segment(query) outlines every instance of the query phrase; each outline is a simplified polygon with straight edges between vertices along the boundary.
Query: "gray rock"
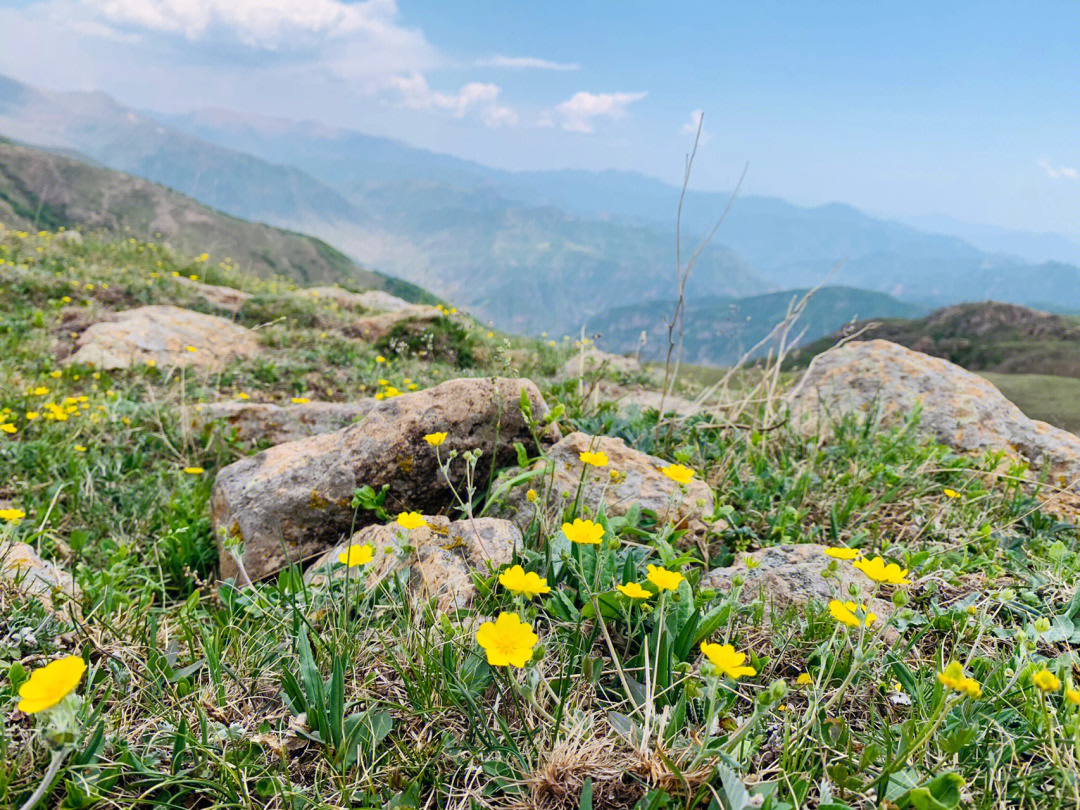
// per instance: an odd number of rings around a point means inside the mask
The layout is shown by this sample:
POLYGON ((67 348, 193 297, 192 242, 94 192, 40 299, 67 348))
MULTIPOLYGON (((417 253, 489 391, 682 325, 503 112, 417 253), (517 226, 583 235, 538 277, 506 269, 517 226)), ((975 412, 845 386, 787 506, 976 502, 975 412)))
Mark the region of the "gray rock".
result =
POLYGON ((67 597, 78 599, 79 593, 71 575, 66 572, 54 563, 42 560, 30 545, 20 543, 0 543, 0 578, 20 592, 34 596, 51 612, 56 612, 54 596, 60 593, 67 597))
MULTIPOLYGON (((608 516, 624 515, 634 505, 653 510, 661 520, 669 518, 697 533, 705 529, 705 520, 714 510, 714 500, 711 488, 699 479, 691 480, 686 496, 679 494, 679 485, 661 472, 670 463, 627 446, 621 438, 595 437, 575 431, 550 448, 546 458, 535 462, 534 471, 550 465, 550 472, 532 479, 531 486, 538 490, 547 488, 550 496, 542 500, 552 512, 545 517, 552 519, 566 507, 568 501, 561 496, 566 492, 572 499, 577 491, 584 466, 578 455, 587 449, 607 453, 609 465, 603 468, 589 468, 580 503, 594 516, 602 503, 608 516), (618 474, 618 481, 611 480, 612 470, 618 474)), ((532 522, 536 506, 527 500, 528 485, 509 489, 496 509, 524 530, 532 522)), ((496 487, 524 471, 518 468, 503 474, 496 487)))
POLYGON ((372 544, 375 558, 367 566, 353 568, 349 575, 355 577, 362 576, 368 588, 373 587, 388 576, 408 568, 408 586, 413 597, 422 600, 434 597, 441 611, 467 608, 476 596, 473 574, 488 575, 489 571, 511 562, 514 552, 522 546, 522 533, 509 521, 488 518, 454 521, 442 516, 425 516, 429 527, 406 531, 395 523, 368 526, 356 533, 348 543, 343 543, 322 556, 304 575, 309 584, 321 584, 330 579, 345 578, 345 566, 338 562, 338 557, 349 544, 372 544))
MULTIPOLYGON (((522 391, 531 400, 534 416, 548 411, 535 385, 526 379, 456 379, 429 389, 376 403, 361 422, 346 429, 279 445, 225 467, 217 476, 211 501, 211 519, 219 540, 222 577, 236 575, 238 566, 220 546, 225 533, 243 541, 245 566, 251 578, 261 578, 287 565, 319 554, 343 539, 355 523, 360 527, 374 520, 372 512, 354 512, 351 505, 354 490, 363 485, 390 487, 386 507, 392 515, 404 510, 437 513, 451 504, 452 494, 437 464, 435 450, 424 441, 424 435, 443 431, 449 435, 439 452, 444 460, 450 450, 482 449, 481 475, 494 463, 497 468, 514 462, 514 442, 521 442, 535 454, 537 449, 519 408, 522 391)), ((451 467, 451 479, 461 492, 466 462, 459 457, 451 467)))
POLYGON ((108 320, 92 324, 77 339, 77 351, 63 362, 70 364, 85 364, 108 370, 121 369, 152 361, 161 367, 196 367, 213 371, 220 370, 229 360, 253 356, 260 350, 254 332, 223 318, 172 306, 154 305, 117 313, 108 320))
MULTIPOLYGON (((731 567, 713 569, 701 578, 700 588, 729 592, 733 586, 733 577, 740 576, 745 580, 738 598, 743 605, 763 596, 769 606, 782 609, 792 605, 801 606, 813 601, 826 606, 830 600, 854 601, 848 590, 853 584, 866 596, 872 591, 874 584, 847 561, 838 561, 837 577, 823 577, 822 573, 832 560, 825 553, 826 546, 815 544, 798 544, 768 547, 739 557, 731 567), (750 569, 745 561, 748 556, 758 564, 750 569)), ((875 599, 868 603, 871 610, 883 620, 892 614, 892 604, 882 599, 875 599)))
POLYGON ((234 288, 218 285, 213 285, 180 276, 173 280, 188 288, 195 294, 211 305, 234 314, 239 313, 248 299, 252 298, 251 294, 234 288))
POLYGON ((921 405, 919 430, 929 437, 963 451, 1003 450, 1026 459, 1038 470, 1049 473, 1056 483, 1074 485, 1080 477, 1080 437, 1026 416, 990 382, 943 359, 934 358, 884 340, 850 343, 817 356, 802 384, 793 394, 791 407, 792 423, 809 434, 828 428, 830 421, 844 413, 869 414, 875 410, 884 425, 898 422, 921 405))
POLYGON ((354 310, 367 310, 379 312, 395 312, 412 306, 409 302, 380 290, 372 290, 361 293, 355 293, 335 286, 310 288, 302 292, 319 300, 330 301, 343 309, 354 310))
POLYGON ((243 441, 266 441, 275 445, 297 440, 314 435, 341 430, 355 423, 378 404, 376 399, 370 398, 352 402, 343 403, 329 402, 313 402, 281 406, 269 403, 257 403, 236 401, 206 404, 194 414, 194 427, 201 429, 218 422, 228 433, 243 441))
POLYGON ((594 347, 590 347, 571 356, 564 365, 559 376, 563 379, 595 379, 599 377, 637 374, 643 372, 643 367, 635 357, 614 354, 602 351, 594 347))

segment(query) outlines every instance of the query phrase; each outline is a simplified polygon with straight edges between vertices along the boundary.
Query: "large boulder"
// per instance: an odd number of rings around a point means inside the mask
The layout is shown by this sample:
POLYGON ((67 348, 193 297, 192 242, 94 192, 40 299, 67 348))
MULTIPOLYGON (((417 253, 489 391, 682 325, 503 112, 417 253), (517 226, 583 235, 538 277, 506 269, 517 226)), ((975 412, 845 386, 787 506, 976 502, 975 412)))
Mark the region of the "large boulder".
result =
POLYGON ((931 357, 884 340, 849 343, 816 357, 804 380, 792 395, 791 414, 794 425, 811 434, 828 428, 830 420, 845 413, 869 414, 873 412, 886 424, 901 420, 921 405, 919 429, 928 436, 963 451, 1005 450, 1029 460, 1036 469, 1050 474, 1060 483, 1075 484, 1080 475, 1080 437, 1026 416, 988 381, 945 360, 931 357))
MULTIPOLYGON (((294 562, 318 555, 348 535, 351 529, 373 522, 373 512, 354 512, 351 505, 354 490, 366 484, 377 490, 389 484, 386 508, 392 513, 403 511, 437 513, 452 503, 452 493, 438 465, 435 449, 425 443, 424 435, 443 431, 449 435, 438 451, 444 460, 451 450, 483 449, 478 475, 484 476, 491 465, 506 466, 515 460, 514 442, 521 442, 533 452, 538 451, 520 410, 522 392, 529 398, 534 415, 544 415, 547 409, 536 386, 526 379, 456 379, 426 390, 377 402, 360 423, 338 432, 318 435, 273 447, 221 469, 212 494, 211 517, 221 546, 225 534, 243 541, 245 569, 256 580, 294 562)), ((463 497, 465 461, 458 457, 451 466, 451 479, 463 497)), ((238 566, 223 548, 220 557, 222 577, 236 575, 238 566)))
MULTIPOLYGON (((714 569, 703 576, 698 584, 702 588, 729 592, 734 586, 734 577, 742 578, 739 602, 745 604, 762 597, 771 608, 782 609, 791 606, 802 606, 812 601, 824 606, 834 598, 844 602, 854 601, 849 589, 853 586, 865 595, 873 590, 874 584, 848 562, 838 562, 835 571, 837 576, 826 577, 821 574, 832 560, 825 553, 826 547, 818 544, 797 544, 768 547, 739 557, 733 566, 714 569), (752 569, 747 563, 748 558, 754 561, 752 569)), ((883 619, 892 614, 892 604, 880 598, 868 602, 869 609, 883 619)))
POLYGON ((152 361, 159 366, 196 367, 214 371, 219 370, 231 359, 254 356, 260 348, 253 332, 226 319, 173 306, 153 305, 117 313, 108 320, 93 324, 80 335, 77 341, 78 350, 64 361, 70 364, 85 364, 108 370, 127 368, 152 361))
POLYGON ((490 570, 511 563, 515 550, 522 547, 522 534, 510 521, 488 518, 454 521, 442 516, 424 516, 429 526, 408 531, 394 523, 368 526, 356 533, 348 543, 343 543, 320 557, 304 576, 309 585, 345 578, 345 567, 338 562, 338 557, 349 544, 370 544, 374 550, 373 561, 361 569, 353 568, 349 576, 363 576, 368 588, 373 587, 387 577, 408 567, 409 575, 406 581, 413 596, 424 600, 434 597, 441 611, 467 608, 476 596, 473 574, 487 576, 490 570))
POLYGON ((174 279, 183 286, 188 288, 196 295, 211 305, 234 314, 239 313, 248 299, 252 298, 251 294, 234 288, 218 285, 213 285, 180 276, 174 279))
MULTIPOLYGON (((660 520, 670 519, 696 533, 706 528, 706 522, 715 509, 712 489, 703 480, 695 479, 689 483, 685 496, 680 493, 678 484, 662 472, 670 463, 630 447, 620 438, 591 436, 581 432, 573 432, 549 449, 546 458, 535 462, 533 471, 548 468, 548 472, 531 479, 531 487, 548 489, 549 497, 542 500, 552 512, 547 517, 554 519, 576 495, 584 466, 579 454, 588 450, 604 452, 608 457, 608 466, 601 468, 590 467, 582 490, 580 503, 590 515, 596 515, 602 503, 607 516, 625 515, 634 505, 654 511, 660 520)), ((533 520, 536 505, 527 500, 528 486, 516 486, 505 493, 496 509, 524 530, 533 520)), ((525 470, 515 469, 504 474, 496 484, 497 488, 525 470)))
POLYGON ((8 542, 0 544, 0 580, 15 588, 19 593, 36 597, 48 611, 55 612, 59 599, 78 598, 79 593, 72 576, 54 563, 41 559, 32 547, 24 543, 8 542))
POLYGON ((371 398, 352 402, 317 402, 299 403, 283 406, 267 403, 239 402, 222 402, 203 405, 194 415, 194 424, 199 430, 218 422, 231 436, 243 441, 265 441, 275 445, 298 440, 309 436, 341 430, 356 422, 378 404, 376 399, 371 398))
POLYGON ((381 312, 395 312, 413 306, 407 301, 380 290, 372 290, 361 293, 355 293, 336 286, 309 288, 304 292, 309 296, 319 300, 330 301, 343 309, 354 310, 367 310, 381 312))

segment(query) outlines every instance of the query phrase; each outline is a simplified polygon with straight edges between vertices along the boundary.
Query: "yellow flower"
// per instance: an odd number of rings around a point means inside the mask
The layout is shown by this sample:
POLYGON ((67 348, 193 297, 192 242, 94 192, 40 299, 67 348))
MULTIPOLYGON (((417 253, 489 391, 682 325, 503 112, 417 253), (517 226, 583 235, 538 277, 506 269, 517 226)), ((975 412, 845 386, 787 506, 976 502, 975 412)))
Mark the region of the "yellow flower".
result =
POLYGON ((804 672, 799 675, 796 680, 796 685, 806 685, 812 682, 811 676, 807 673, 804 672))
POLYGON ((753 676, 757 674, 756 670, 752 667, 743 665, 747 657, 745 653, 737 653, 731 644, 720 645, 702 641, 700 647, 701 651, 708 659, 716 669, 734 680, 744 676, 753 676))
POLYGON ((26 517, 26 513, 22 510, 13 508, 6 508, 4 509, 0 509, 0 520, 10 523, 17 523, 26 517))
POLYGON ((195 353, 197 352, 197 348, 195 346, 191 345, 187 345, 186 347, 185 345, 185 351, 191 353, 195 353))
POLYGON ((583 520, 577 517, 572 524, 564 523, 561 528, 567 539, 574 543, 586 545, 597 545, 602 541, 605 531, 603 526, 590 520, 583 520))
POLYGON ((944 488, 943 493, 950 499, 955 499, 961 497, 959 492, 949 488, 944 488))
POLYGON ((33 411, 28 411, 25 415, 26 421, 31 421, 35 420, 39 417, 40 413, 33 411))
POLYGON ((297 404, 306 404, 310 402, 310 399, 306 397, 294 397, 290 399, 290 403, 297 404))
POLYGON ((895 563, 886 564, 880 556, 872 559, 860 559, 853 562, 853 567, 861 571, 872 580, 879 583, 898 584, 908 584, 906 577, 908 570, 902 569, 895 563))
POLYGON ((826 555, 839 560, 851 560, 856 558, 859 554, 858 550, 845 547, 831 547, 824 550, 826 555))
POLYGON ((190 475, 201 475, 204 471, 203 467, 195 466, 191 466, 183 468, 183 472, 190 475))
POLYGON ((77 452, 79 453, 83 453, 87 452, 87 447, 82 445, 75 445, 73 449, 77 452))
POLYGON ((17 429, 15 425, 9 423, 0 424, 0 431, 2 431, 9 434, 13 434, 17 433, 17 429))
POLYGON ((364 565, 370 562, 373 558, 374 550, 372 545, 368 544, 351 544, 346 551, 339 554, 337 558, 340 563, 346 565, 350 568, 360 565, 364 565))
POLYGON ((534 504, 538 497, 536 490, 530 488, 526 494, 527 501, 534 504))
POLYGON ((385 357, 380 355, 375 358, 376 363, 383 364, 387 362, 385 357))
POLYGON ((681 573, 668 570, 651 564, 647 566, 648 573, 647 578, 650 582, 661 590, 676 590, 685 577, 681 573))
POLYGON ((75 689, 84 674, 87 665, 80 656, 69 656, 58 660, 32 672, 31 677, 19 688, 19 695, 22 699, 16 707, 21 711, 28 714, 40 712, 54 706, 75 689))
POLYGON ((643 588, 642 585, 636 582, 632 582, 622 585, 616 585, 616 589, 624 595, 633 599, 649 599, 653 594, 649 591, 643 588))
POLYGON ((841 602, 837 600, 831 600, 829 606, 832 616, 839 622, 851 627, 868 627, 874 623, 877 618, 875 614, 867 610, 865 605, 857 605, 853 602, 841 602), (864 617, 860 620, 860 614, 864 617))
POLYGON ((53 370, 55 371, 50 372, 50 377, 55 378, 59 378, 62 376, 62 372, 58 370, 53 370))
POLYGON ((403 528, 410 530, 420 528, 427 527, 427 522, 421 514, 417 512, 401 512, 398 516, 396 522, 403 528))
POLYGON ((662 470, 665 476, 674 481, 682 485, 688 484, 693 478, 695 474, 693 470, 681 464, 674 464, 666 467, 662 470))
POLYGON ((44 396, 50 393, 48 388, 43 386, 39 386, 34 389, 31 393, 36 396, 44 396))
POLYGON ((488 664, 492 666, 509 666, 523 668, 532 657, 534 648, 539 640, 529 624, 522 622, 516 613, 502 612, 494 622, 489 621, 482 624, 476 634, 477 643, 485 650, 488 664))
POLYGON ((1035 673, 1032 677, 1032 682, 1037 688, 1046 693, 1057 692, 1061 685, 1060 680, 1052 673, 1045 669, 1035 673))
POLYGON ((522 566, 515 565, 502 573, 499 578, 500 584, 508 590, 531 597, 548 593, 552 590, 547 584, 547 580, 534 572, 525 572, 522 566))
POLYGON ((949 663, 943 671, 937 674, 938 679, 944 686, 955 691, 963 693, 972 698, 978 698, 982 695, 981 685, 975 680, 964 675, 962 665, 955 661, 949 663))
POLYGON ((608 465, 609 461, 608 456, 603 451, 584 451, 579 454, 580 461, 587 465, 598 467, 604 467, 608 465))
POLYGON ((243 400, 249 400, 250 398, 248 394, 244 392, 238 392, 236 396, 237 396, 238 399, 243 400))
POLYGON ((418 385, 414 383, 410 383, 409 385, 408 383, 408 390, 412 391, 417 390, 418 386, 418 385))
POLYGON ((447 437, 447 432, 436 432, 424 435, 424 439, 430 446, 437 447, 443 444, 447 437))
POLYGON ((1065 696, 1067 700, 1075 705, 1080 705, 1080 691, 1072 688, 1067 688, 1065 692, 1065 696))

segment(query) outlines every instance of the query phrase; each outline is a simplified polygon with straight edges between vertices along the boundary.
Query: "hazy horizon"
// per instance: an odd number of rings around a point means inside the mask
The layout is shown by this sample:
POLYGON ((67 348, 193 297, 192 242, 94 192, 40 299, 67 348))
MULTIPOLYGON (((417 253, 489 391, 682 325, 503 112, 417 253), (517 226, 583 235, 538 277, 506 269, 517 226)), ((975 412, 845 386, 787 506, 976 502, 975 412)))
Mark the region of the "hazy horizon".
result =
POLYGON ((696 113, 705 112, 705 136, 692 184, 701 190, 727 190, 748 161, 747 194, 779 197, 804 206, 838 201, 881 216, 907 218, 943 215, 964 223, 1027 231, 1080 235, 1080 148, 1070 136, 1080 119, 1069 90, 1080 73, 1080 56, 1070 39, 1080 8, 1049 2, 1009 14, 986 13, 973 3, 942 8, 922 3, 895 10, 844 3, 817 10, 772 3, 752 9, 693 3, 661 16, 649 4, 549 4, 542 7, 487 3, 462 11, 431 2, 317 0, 303 3, 233 0, 0 0, 0 73, 49 90, 100 90, 135 108, 175 114, 208 107, 353 129, 507 170, 621 169, 678 184, 696 113))

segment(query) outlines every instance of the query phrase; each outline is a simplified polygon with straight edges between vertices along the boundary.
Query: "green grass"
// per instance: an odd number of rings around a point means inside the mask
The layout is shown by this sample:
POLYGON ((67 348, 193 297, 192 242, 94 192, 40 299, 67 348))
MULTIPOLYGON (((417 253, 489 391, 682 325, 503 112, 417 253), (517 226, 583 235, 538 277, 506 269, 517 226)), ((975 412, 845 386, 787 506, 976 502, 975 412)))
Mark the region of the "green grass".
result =
MULTIPOLYGON (((0 402, 16 434, 0 434, 0 507, 25 509, 27 519, 0 526, 0 537, 30 543, 75 574, 83 596, 58 618, 0 584, 0 806, 20 807, 48 774, 45 807, 292 808, 372 807, 707 808, 976 808, 1077 806, 1078 707, 1068 700, 1080 627, 1078 533, 1067 509, 997 456, 967 457, 919 438, 913 422, 880 432, 847 420, 828 439, 714 426, 702 418, 658 427, 655 414, 621 417, 612 405, 577 401, 574 384, 551 381, 570 349, 494 335, 461 315, 423 357, 401 341, 398 355, 342 336, 351 315, 296 297, 281 280, 254 280, 137 242, 62 245, 53 236, 0 234, 0 402), (308 588, 295 570, 250 588, 219 581, 207 506, 216 470, 254 450, 215 430, 193 432, 189 416, 197 404, 247 393, 253 400, 359 397, 379 391, 378 379, 427 387, 451 376, 527 374, 540 384, 561 428, 620 436, 647 452, 691 466, 716 492, 713 530, 694 541, 655 514, 585 515, 606 527, 601 546, 571 547, 555 523, 533 523, 515 561, 547 579, 552 592, 530 601, 506 592, 494 570, 477 571, 480 597, 469 611, 447 614, 409 595, 400 577, 366 588, 359 578, 308 588), (174 272, 238 286, 258 296, 239 320, 259 329, 263 356, 212 375, 146 368, 111 374, 57 365, 72 329, 117 307, 149 302, 202 306, 171 278, 174 272), (785 610, 700 588, 703 573, 762 546, 807 542, 853 547, 909 568, 909 584, 877 586, 865 578, 857 603, 876 595, 897 608, 865 632, 837 623, 825 604, 785 610), (89 669, 63 711, 29 716, 15 711, 16 693, 31 671, 62 655, 81 656, 89 669), (536 630, 540 642, 524 669, 490 666, 475 637, 478 620, 514 610, 536 630), (757 672, 734 680, 717 674, 699 653, 701 641, 733 645, 757 672), (676 589, 634 605, 614 585, 647 581, 649 564, 683 574, 676 589), (982 685, 977 699, 946 688, 937 676, 953 660, 982 685), (25 419, 47 402, 76 409, 66 420, 25 419), (1061 689, 1043 694, 1031 678, 1046 668, 1062 681, 1061 689)), ((753 426, 759 416, 751 409, 732 421, 753 426)), ((823 573, 850 564, 821 557, 823 573)), ((468 507, 479 513, 488 493, 479 491, 468 507)), ((578 516, 567 497, 560 518, 578 516)))
POLYGON ((1028 416, 1076 433, 1080 433, 1080 379, 1038 374, 1006 374, 987 372, 979 373, 996 386, 1028 416))

